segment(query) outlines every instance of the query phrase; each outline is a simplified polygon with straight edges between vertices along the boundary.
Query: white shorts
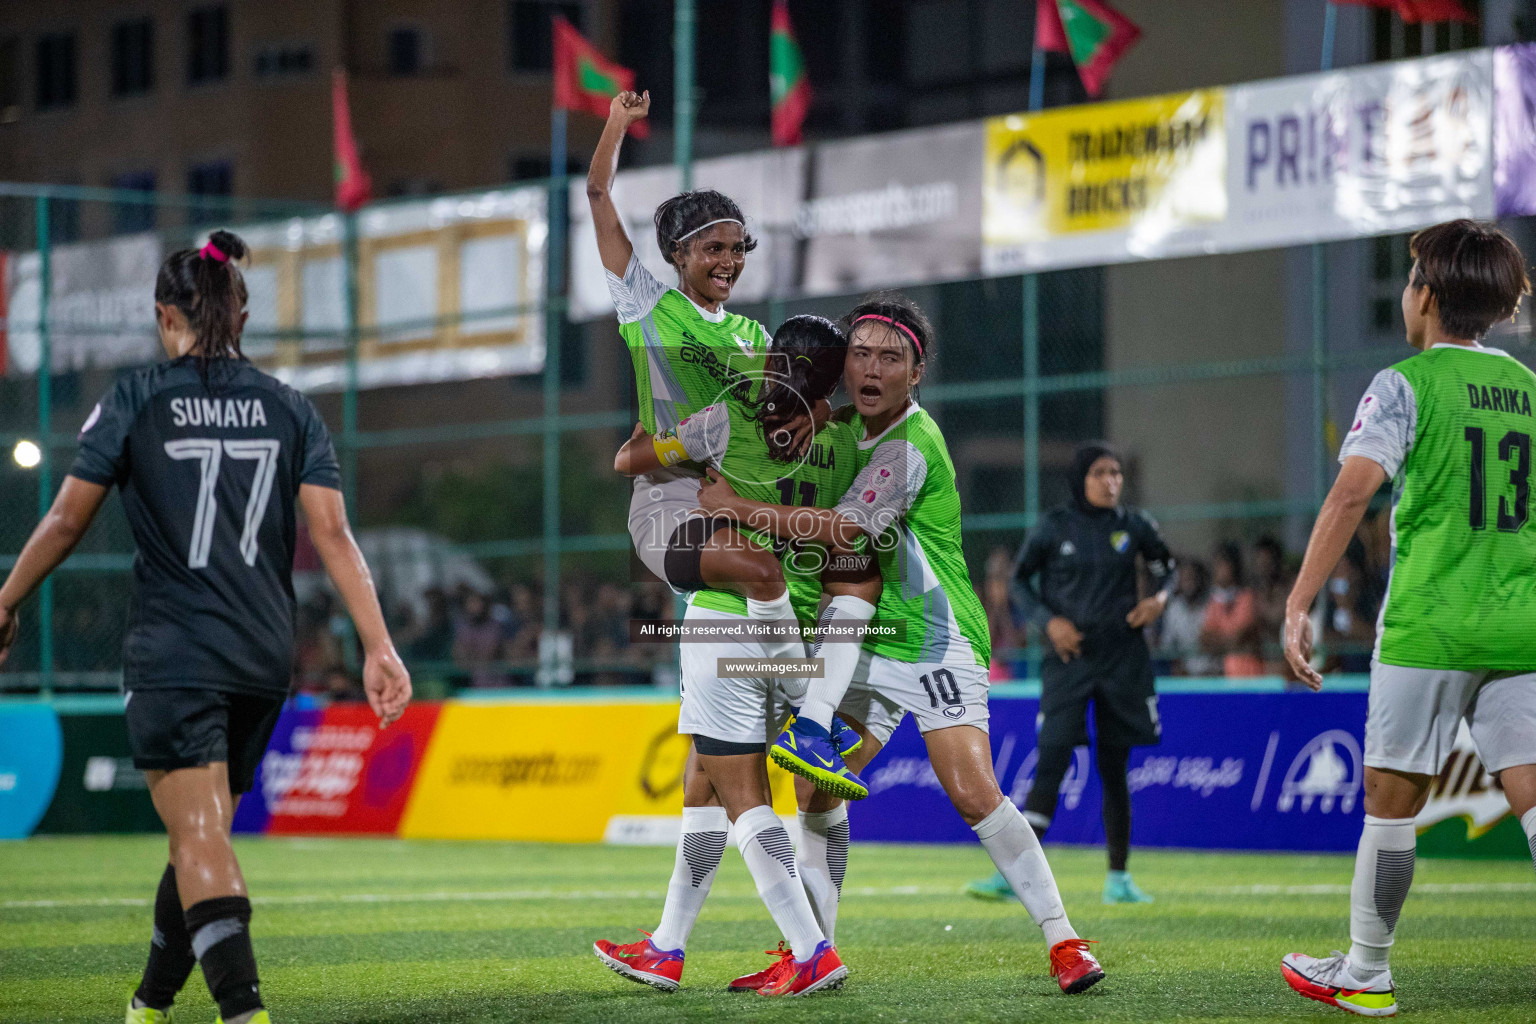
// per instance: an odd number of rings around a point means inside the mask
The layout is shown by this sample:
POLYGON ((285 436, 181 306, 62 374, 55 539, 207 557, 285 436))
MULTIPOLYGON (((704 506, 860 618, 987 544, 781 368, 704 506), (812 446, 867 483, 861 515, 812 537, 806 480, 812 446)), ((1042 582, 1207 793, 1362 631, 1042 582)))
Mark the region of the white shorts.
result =
MULTIPOLYGON (((732 743, 762 746, 778 736, 789 716, 789 707, 776 678, 719 678, 718 659, 763 659, 766 653, 758 642, 721 642, 684 642, 679 645, 681 698, 678 733, 732 743)), ((747 620, 746 616, 690 606, 683 617, 685 622, 703 620, 747 620)))
POLYGON ((975 664, 909 663, 879 655, 863 650, 852 681, 838 711, 862 723, 883 747, 907 711, 912 713, 922 733, 959 725, 972 725, 988 733, 989 711, 988 703, 989 671, 975 664))
POLYGON ((1394 666, 1372 661, 1364 763, 1371 767, 1425 775, 1438 775, 1452 750, 1461 720, 1467 720, 1476 751, 1485 768, 1492 773, 1523 764, 1536 764, 1536 671, 1519 674, 1486 671, 1455 671, 1394 666))
POLYGON ((662 581, 670 583, 666 572, 665 559, 673 534, 697 507, 700 481, 697 477, 678 475, 671 471, 663 471, 635 478, 628 520, 628 526, 635 552, 643 564, 662 581))

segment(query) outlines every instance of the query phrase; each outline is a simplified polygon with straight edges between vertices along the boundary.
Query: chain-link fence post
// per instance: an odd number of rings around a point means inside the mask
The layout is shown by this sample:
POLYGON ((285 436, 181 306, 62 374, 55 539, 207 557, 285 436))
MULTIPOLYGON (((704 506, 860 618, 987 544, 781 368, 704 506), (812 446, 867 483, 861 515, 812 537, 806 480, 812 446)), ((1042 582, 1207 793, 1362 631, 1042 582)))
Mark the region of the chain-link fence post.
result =
MULTIPOLYGON (((52 479, 53 449, 51 429, 51 404, 52 400, 50 306, 52 279, 51 248, 50 200, 46 194, 37 196, 35 217, 39 263, 38 324, 39 358, 37 381, 38 444, 41 455, 38 471, 38 519, 47 514, 52 500, 52 479)), ((44 698, 52 697, 54 664, 53 614, 54 596, 53 580, 51 574, 41 584, 38 607, 40 689, 44 698)))

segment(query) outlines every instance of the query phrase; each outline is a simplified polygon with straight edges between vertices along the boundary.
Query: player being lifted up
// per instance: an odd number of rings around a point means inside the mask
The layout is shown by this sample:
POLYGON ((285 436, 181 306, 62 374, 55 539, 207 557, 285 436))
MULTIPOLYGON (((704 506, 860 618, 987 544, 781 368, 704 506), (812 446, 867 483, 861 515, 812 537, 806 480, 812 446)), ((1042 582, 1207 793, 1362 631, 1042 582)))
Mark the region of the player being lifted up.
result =
MULTIPOLYGON (((725 844, 727 819, 735 824, 737 844, 764 901, 789 944, 789 952, 760 977, 738 979, 732 989, 754 988, 766 996, 795 996, 840 984, 847 973, 818 921, 796 867, 789 839, 772 808, 765 759, 766 743, 782 723, 774 680, 762 676, 721 677, 718 666, 725 660, 761 660, 762 644, 744 636, 709 642, 684 641, 681 646, 682 703, 678 731, 692 737, 702 772, 685 781, 683 834, 660 925, 648 940, 620 946, 600 939, 593 948, 603 962, 625 977, 669 991, 678 988, 687 937, 707 896, 725 844)), ((845 423, 829 423, 803 457, 788 451, 791 435, 784 427, 792 415, 831 394, 842 375, 846 340, 835 324, 816 316, 796 316, 785 322, 775 335, 761 389, 752 403, 715 403, 682 420, 675 431, 650 436, 642 423, 617 455, 614 467, 629 475, 653 472, 685 460, 709 466, 731 479, 745 493, 774 501, 786 496, 800 505, 828 507, 846 491, 856 473, 857 451, 853 428, 845 423)), ((806 628, 815 620, 827 557, 822 544, 788 545, 770 536, 746 530, 743 541, 779 551, 795 612, 806 628)), ((684 623, 746 628, 748 621, 741 596, 703 589, 692 594, 684 623)), ((861 590, 866 598, 877 598, 880 585, 877 578, 861 590)), ((854 585, 828 584, 834 591, 854 585)))
MULTIPOLYGON (((638 390, 640 420, 648 433, 670 431, 691 414, 711 404, 749 400, 762 372, 769 339, 763 324, 724 309, 756 243, 736 202, 713 189, 685 192, 665 201, 655 212, 656 241, 666 262, 677 269, 676 286, 663 285, 640 263, 611 193, 622 142, 629 125, 648 115, 650 93, 621 92, 611 103, 610 114, 591 161, 587 190, 599 252, 624 339, 632 357, 638 390)), ((681 462, 635 477, 628 525, 636 554, 647 569, 681 593, 715 587, 744 597, 748 616, 759 622, 793 622, 794 616, 776 558, 758 545, 743 543, 727 525, 693 514, 701 473, 696 463, 681 462)), ((795 451, 803 451, 815 428, 808 412, 787 423, 795 451)), ((769 644, 770 656, 802 657, 804 646, 797 640, 769 644)), ((814 412, 823 423, 831 408, 823 401, 814 412)))
POLYGON ((237 798, 249 790, 289 688, 294 642, 295 501, 303 506, 310 535, 355 623, 366 653, 363 685, 382 726, 401 716, 411 695, 410 682, 387 633, 368 569, 351 535, 340 489, 340 474, 327 430, 309 400, 244 361, 240 347, 247 291, 235 262, 247 252, 239 237, 217 230, 204 247, 171 253, 158 272, 154 298, 160 340, 170 361, 125 375, 95 408, 82 429, 78 456, 50 511, 28 542, 0 593, 0 662, 16 634, 15 608, 62 562, 85 533, 113 484, 119 488, 137 549, 133 610, 124 643, 124 705, 134 765, 146 773, 151 799, 169 834, 169 858, 154 903, 154 937, 142 981, 128 1005, 127 1024, 162 1024, 193 967, 199 962, 224 1024, 266 1023, 250 933, 251 904, 229 837, 237 798))
POLYGON ((1411 239, 1413 266, 1401 299, 1408 341, 1419 353, 1375 375, 1339 453, 1342 469, 1320 512, 1298 577, 1287 603, 1283 646, 1292 669, 1315 691, 1324 681, 1311 666, 1312 641, 1309 612, 1319 589, 1343 554, 1374 494, 1392 479, 1393 564, 1377 627, 1365 736, 1365 820, 1351 887, 1350 951, 1321 959, 1292 953, 1283 960, 1283 974, 1293 990, 1362 1016, 1390 1016, 1397 1011, 1388 957, 1415 868, 1415 821, 1465 719, 1483 767, 1496 775, 1536 854, 1536 527, 1531 521, 1532 438, 1536 433, 1536 375, 1505 352, 1478 343, 1493 325, 1512 316, 1529 288, 1523 254, 1494 226, 1460 219, 1423 230, 1411 239))
MULTIPOLYGON (((798 541, 816 541, 848 550, 865 537, 876 549, 882 580, 876 626, 895 628, 900 635, 869 637, 851 652, 853 684, 834 676, 833 658, 827 657, 826 678, 814 679, 801 715, 771 748, 776 762, 819 783, 843 780, 827 768, 838 755, 823 724, 805 727, 813 708, 830 709, 865 728, 864 755, 884 745, 905 713, 912 712, 923 734, 933 770, 951 800, 1043 931, 1050 949, 1051 972, 1066 993, 1082 992, 1103 978, 1102 968, 1070 925, 1043 850, 1029 825, 996 783, 988 737, 987 619, 970 581, 961 549, 961 508, 952 462, 938 426, 913 397, 933 341, 932 328, 919 308, 901 296, 883 295, 863 302, 848 315, 849 349, 844 381, 857 417, 861 468, 855 482, 834 509, 799 508, 740 496, 725 478, 712 472, 699 494, 702 509, 798 541)), ((827 652, 849 645, 823 645, 827 652)))

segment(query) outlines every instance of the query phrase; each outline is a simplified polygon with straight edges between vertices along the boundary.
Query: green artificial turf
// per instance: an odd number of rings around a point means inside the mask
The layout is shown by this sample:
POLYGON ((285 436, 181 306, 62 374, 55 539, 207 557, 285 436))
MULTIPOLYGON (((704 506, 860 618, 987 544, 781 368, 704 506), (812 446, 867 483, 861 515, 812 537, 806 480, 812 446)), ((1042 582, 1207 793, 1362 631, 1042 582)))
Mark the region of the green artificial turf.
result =
MULTIPOLYGON (((722 991, 730 977, 763 967, 777 936, 738 856, 729 850, 692 939, 681 993, 666 995, 624 980, 603 967, 590 952, 594 938, 631 941, 656 922, 673 857, 672 850, 558 845, 309 839, 243 839, 236 844, 256 905, 253 929, 266 999, 277 1024, 746 1020, 770 1014, 787 1021, 931 1022, 990 1021, 1102 1022, 1344 1020, 1343 1012, 1296 997, 1281 980, 1277 962, 1290 950, 1322 955, 1346 945, 1350 857, 1136 851, 1134 877, 1158 902, 1144 906, 1101 906, 1102 852, 1049 848, 1069 913, 1079 932, 1094 940, 1109 977, 1083 996, 1065 997, 1050 980, 1041 936, 1016 903, 986 903, 959 894, 964 882, 992 871, 980 846, 855 846, 836 938, 852 974, 844 991, 774 1002, 722 991)), ((163 840, 151 837, 43 838, 0 845, 0 1022, 117 1022, 143 964, 150 933, 150 903, 164 857, 163 840)), ((1422 859, 1399 930, 1393 968, 1403 1017, 1421 1022, 1508 1022, 1536 1020, 1536 878, 1529 863, 1422 859)), ((178 1004, 178 1022, 212 1022, 216 1011, 196 970, 178 1004)))

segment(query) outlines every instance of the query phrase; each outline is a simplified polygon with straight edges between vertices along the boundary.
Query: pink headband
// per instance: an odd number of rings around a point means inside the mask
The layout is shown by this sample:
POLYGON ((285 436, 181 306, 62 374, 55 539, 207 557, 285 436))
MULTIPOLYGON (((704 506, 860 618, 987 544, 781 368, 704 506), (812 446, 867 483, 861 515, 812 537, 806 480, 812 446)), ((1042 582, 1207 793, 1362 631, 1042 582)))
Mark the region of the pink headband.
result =
POLYGON ((898 329, 907 335, 913 342, 920 359, 924 358, 922 344, 912 330, 890 317, 874 314, 867 314, 858 318, 853 322, 856 324, 865 320, 875 320, 884 322, 898 329))
POLYGON ((211 240, 203 246, 199 252, 200 256, 205 259, 212 259, 217 262, 223 263, 228 260, 228 256, 216 247, 211 240))

